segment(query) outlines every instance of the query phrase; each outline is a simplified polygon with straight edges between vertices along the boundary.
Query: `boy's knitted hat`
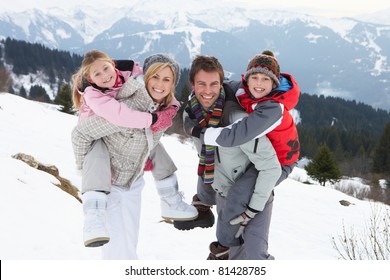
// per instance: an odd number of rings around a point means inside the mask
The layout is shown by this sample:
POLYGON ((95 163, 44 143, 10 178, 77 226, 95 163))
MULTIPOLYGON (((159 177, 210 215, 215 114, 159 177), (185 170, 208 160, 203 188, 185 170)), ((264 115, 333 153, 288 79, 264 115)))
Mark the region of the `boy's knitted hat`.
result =
POLYGON ((265 50, 259 55, 254 56, 248 65, 244 78, 246 82, 250 74, 259 73, 263 73, 271 77, 271 78, 275 83, 277 87, 280 85, 280 67, 278 62, 274 56, 273 52, 268 50, 265 50))
POLYGON ((163 63, 169 63, 172 67, 175 73, 176 78, 175 85, 179 82, 181 73, 179 64, 167 54, 153 54, 148 57, 144 60, 143 69, 143 73, 145 74, 150 66, 153 64, 158 62, 163 63))

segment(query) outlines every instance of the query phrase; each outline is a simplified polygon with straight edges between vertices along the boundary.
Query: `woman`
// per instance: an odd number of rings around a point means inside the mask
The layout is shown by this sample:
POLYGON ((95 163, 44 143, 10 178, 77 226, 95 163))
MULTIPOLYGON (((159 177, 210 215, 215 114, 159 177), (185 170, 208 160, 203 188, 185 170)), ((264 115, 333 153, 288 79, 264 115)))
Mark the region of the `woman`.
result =
MULTIPOLYGON (((102 180, 111 185, 110 192, 107 197, 107 224, 110 242, 103 246, 103 259, 137 259, 136 249, 138 238, 141 202, 141 193, 144 183, 142 176, 145 164, 151 151, 156 147, 161 150, 161 146, 156 146, 165 129, 159 130, 125 128, 117 126, 98 116, 94 115, 87 118, 78 124, 72 133, 72 139, 77 165, 83 167, 83 173, 90 173, 86 177, 90 179, 88 185, 101 184, 102 180), (103 141, 94 141, 100 139, 103 141)), ((146 112, 154 112, 158 110, 170 110, 175 101, 174 96, 174 87, 178 80, 180 72, 178 64, 167 55, 157 54, 149 57, 145 60, 144 67, 146 89, 142 84, 131 78, 124 83, 116 98, 127 105, 131 109, 146 112)), ((165 198, 167 204, 176 204, 176 211, 184 210, 191 213, 192 218, 197 215, 196 209, 184 203, 177 195, 177 186, 176 177, 173 172, 177 169, 171 160, 165 165, 156 164, 154 169, 159 175, 161 186, 157 186, 160 196, 165 198)), ((85 230, 100 232, 104 235, 106 231, 102 225, 94 223, 97 219, 106 220, 105 213, 105 203, 98 200, 94 203, 85 203, 86 219, 91 211, 92 221, 85 230)))

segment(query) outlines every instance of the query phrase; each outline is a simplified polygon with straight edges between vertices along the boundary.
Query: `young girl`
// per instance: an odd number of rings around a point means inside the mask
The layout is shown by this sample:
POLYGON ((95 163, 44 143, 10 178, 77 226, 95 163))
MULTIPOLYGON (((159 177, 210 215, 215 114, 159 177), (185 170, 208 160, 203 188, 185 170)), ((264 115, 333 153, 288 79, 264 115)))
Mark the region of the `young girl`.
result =
MULTIPOLYGON (((165 55, 154 55, 145 60, 144 68, 146 73, 156 62, 166 66, 161 69, 161 76, 145 76, 147 85, 155 85, 150 87, 149 93, 155 103, 149 108, 142 108, 150 111, 159 110, 151 113, 129 108, 125 103, 120 102, 115 98, 131 98, 134 103, 140 102, 132 90, 123 90, 124 94, 120 95, 120 89, 128 83, 132 85, 137 84, 136 88, 140 93, 145 92, 142 85, 134 80, 134 76, 142 74, 142 69, 132 61, 114 61, 102 52, 94 50, 87 53, 84 58, 81 68, 73 77, 74 84, 73 97, 75 107, 80 110, 80 124, 91 116, 96 115, 119 127, 140 129, 149 127, 152 132, 161 136, 162 132, 172 124, 172 119, 175 115, 179 104, 174 98, 174 85, 180 73, 178 64, 165 55), (170 79, 165 78, 171 74, 170 79), (162 77, 166 80, 159 81, 162 77)), ((108 242, 110 238, 105 223, 107 196, 111 191, 111 182, 110 157, 103 141, 97 140, 88 154, 81 155, 86 159, 78 162, 78 167, 83 169, 82 183, 83 205, 85 215, 84 236, 84 242, 86 247, 94 247, 103 245, 108 242)), ((156 186, 161 199, 162 217, 169 219, 193 219, 198 215, 195 208, 185 203, 178 191, 176 174, 176 167, 160 143, 152 152, 153 158, 157 159, 161 157, 167 162, 163 165, 154 160, 154 167, 152 171, 155 178, 156 186)), ((75 149, 76 160, 78 153, 75 149)), ((77 144, 73 143, 76 150, 77 144)), ((127 153, 133 153, 130 149, 127 153)))
POLYGON ((74 107, 79 110, 79 122, 90 116, 95 114, 104 118, 115 125, 131 128, 145 128, 150 127, 155 131, 169 127, 171 124, 171 118, 163 118, 167 113, 163 111, 152 114, 147 112, 140 112, 129 108, 124 104, 115 99, 123 84, 131 77, 141 76, 143 72, 139 65, 130 60, 114 61, 106 54, 97 50, 93 50, 85 54, 81 67, 72 77, 73 83, 73 99, 74 107), (161 113, 162 117, 158 118, 161 113))

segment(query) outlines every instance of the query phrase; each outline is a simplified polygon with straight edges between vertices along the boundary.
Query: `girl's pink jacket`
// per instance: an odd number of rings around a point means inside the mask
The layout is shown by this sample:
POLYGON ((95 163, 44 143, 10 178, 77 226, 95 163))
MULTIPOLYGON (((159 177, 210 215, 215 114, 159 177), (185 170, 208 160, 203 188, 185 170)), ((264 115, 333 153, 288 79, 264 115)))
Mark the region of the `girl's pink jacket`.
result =
MULTIPOLYGON (((121 87, 111 88, 104 91, 104 92, 92 86, 87 86, 84 91, 79 93, 84 96, 84 101, 79 111, 79 122, 92 115, 97 115, 116 125, 129 128, 148 128, 152 123, 152 115, 147 112, 142 112, 130 109, 123 103, 119 102, 116 98, 121 87)), ((142 75, 143 73, 139 63, 135 63, 132 71, 123 71, 119 70, 119 74, 127 81, 131 77, 142 75)))

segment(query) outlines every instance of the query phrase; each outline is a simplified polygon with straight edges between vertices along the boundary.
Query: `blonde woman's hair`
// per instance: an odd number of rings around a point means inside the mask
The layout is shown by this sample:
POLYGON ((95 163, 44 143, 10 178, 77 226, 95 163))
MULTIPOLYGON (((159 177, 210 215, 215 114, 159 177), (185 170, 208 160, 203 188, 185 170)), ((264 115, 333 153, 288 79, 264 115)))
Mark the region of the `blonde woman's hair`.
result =
POLYGON ((173 83, 172 88, 170 92, 164 99, 161 105, 162 109, 163 109, 169 106, 172 102, 174 98, 175 92, 175 87, 177 76, 176 78, 175 72, 173 67, 170 63, 154 62, 147 70, 145 74, 144 72, 144 78, 145 86, 147 87, 148 82, 152 79, 152 77, 166 67, 169 67, 173 74, 173 83))
POLYGON ((92 64, 96 61, 106 61, 112 63, 114 63, 112 59, 108 55, 101 51, 97 50, 91 50, 85 54, 82 62, 80 67, 77 72, 72 75, 73 91, 72 97, 74 108, 78 110, 80 108, 83 101, 79 91, 82 87, 84 79, 88 79, 90 76, 90 69, 92 64))

